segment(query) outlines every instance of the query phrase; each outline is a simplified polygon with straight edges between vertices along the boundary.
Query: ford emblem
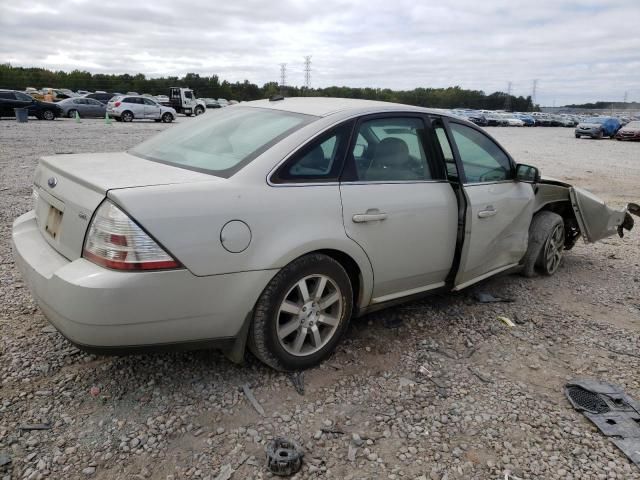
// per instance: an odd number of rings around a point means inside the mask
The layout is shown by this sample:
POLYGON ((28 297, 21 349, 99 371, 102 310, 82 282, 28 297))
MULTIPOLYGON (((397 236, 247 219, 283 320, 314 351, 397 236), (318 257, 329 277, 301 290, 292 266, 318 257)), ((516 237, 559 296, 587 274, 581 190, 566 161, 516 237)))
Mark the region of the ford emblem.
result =
POLYGON ((54 176, 48 179, 47 183, 50 188, 54 188, 57 185, 58 181, 56 177, 54 176))

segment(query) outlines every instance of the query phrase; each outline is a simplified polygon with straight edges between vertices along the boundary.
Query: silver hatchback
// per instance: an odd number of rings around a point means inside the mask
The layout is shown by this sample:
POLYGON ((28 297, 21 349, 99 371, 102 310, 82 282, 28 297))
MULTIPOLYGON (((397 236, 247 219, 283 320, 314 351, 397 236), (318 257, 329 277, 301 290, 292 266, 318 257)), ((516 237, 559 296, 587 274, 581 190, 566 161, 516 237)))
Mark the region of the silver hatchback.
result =
POLYGON ((234 360, 242 360, 246 344, 259 359, 278 369, 305 369, 328 357, 345 332, 351 318, 436 290, 459 290, 497 273, 519 267, 525 275, 556 273, 564 251, 572 247, 581 235, 589 243, 632 227, 633 222, 626 209, 612 210, 587 192, 558 181, 541 180, 537 168, 518 164, 491 136, 468 121, 436 111, 388 103, 326 98, 292 98, 245 103, 211 112, 185 124, 167 130, 125 153, 58 155, 41 159, 34 176, 34 210, 18 218, 12 227, 16 261, 35 298, 51 323, 73 342, 86 349, 107 352, 165 345, 219 346, 234 360))

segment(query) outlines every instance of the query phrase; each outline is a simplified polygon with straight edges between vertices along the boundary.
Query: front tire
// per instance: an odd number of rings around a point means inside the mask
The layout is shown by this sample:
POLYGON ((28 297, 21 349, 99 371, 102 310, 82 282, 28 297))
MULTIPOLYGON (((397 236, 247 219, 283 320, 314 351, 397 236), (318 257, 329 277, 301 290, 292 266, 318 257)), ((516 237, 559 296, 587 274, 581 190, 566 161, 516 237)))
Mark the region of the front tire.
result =
POLYGON ((77 110, 73 109, 68 111, 67 116, 69 118, 75 118, 75 117, 77 110))
POLYGON ((196 116, 198 116, 204 113, 204 109, 201 107, 197 107, 194 112, 196 116))
POLYGON ((527 251, 522 261, 523 267, 522 274, 526 277, 534 277, 537 271, 544 275, 551 276, 556 272, 562 260, 565 244, 565 236, 564 221, 562 217, 555 213, 547 211, 541 211, 533 217, 529 230, 529 243, 527 251))
POLYGON ((252 324, 249 332, 248 345, 253 354, 260 360, 275 369, 288 371, 305 369, 316 365, 332 353, 347 328, 353 308, 353 292, 348 274, 336 260, 323 254, 309 254, 295 260, 280 271, 270 282, 261 295, 256 305, 252 324))
POLYGON ((161 120, 162 118, 162 122, 167 123, 171 123, 173 120, 173 116, 171 113, 167 112, 168 113, 163 114, 161 120))
POLYGON ((45 120, 50 121, 55 120, 56 117, 54 112, 51 110, 44 110, 42 114, 42 118, 45 120))

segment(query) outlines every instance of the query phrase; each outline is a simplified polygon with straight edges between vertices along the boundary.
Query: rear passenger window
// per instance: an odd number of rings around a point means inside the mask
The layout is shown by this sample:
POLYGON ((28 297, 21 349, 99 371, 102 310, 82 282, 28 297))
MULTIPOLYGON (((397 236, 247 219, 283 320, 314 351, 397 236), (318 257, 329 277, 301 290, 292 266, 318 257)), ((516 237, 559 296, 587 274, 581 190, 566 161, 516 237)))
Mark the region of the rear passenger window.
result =
POLYGON ((512 179, 512 169, 510 160, 498 145, 485 135, 471 127, 451 122, 450 127, 461 158, 467 183, 478 183, 502 181, 512 179))
POLYGON ((303 148, 286 162, 272 178, 272 183, 307 183, 337 181, 342 167, 342 162, 353 124, 348 122, 323 135, 303 148))

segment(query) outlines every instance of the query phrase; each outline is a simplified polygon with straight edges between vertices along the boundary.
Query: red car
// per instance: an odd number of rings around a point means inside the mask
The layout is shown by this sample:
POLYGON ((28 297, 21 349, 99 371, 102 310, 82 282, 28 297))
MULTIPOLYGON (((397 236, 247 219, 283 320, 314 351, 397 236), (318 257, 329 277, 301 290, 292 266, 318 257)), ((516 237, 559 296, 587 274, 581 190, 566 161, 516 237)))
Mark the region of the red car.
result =
POLYGON ((632 121, 623 127, 616 133, 615 138, 618 140, 640 140, 640 121, 632 121))

